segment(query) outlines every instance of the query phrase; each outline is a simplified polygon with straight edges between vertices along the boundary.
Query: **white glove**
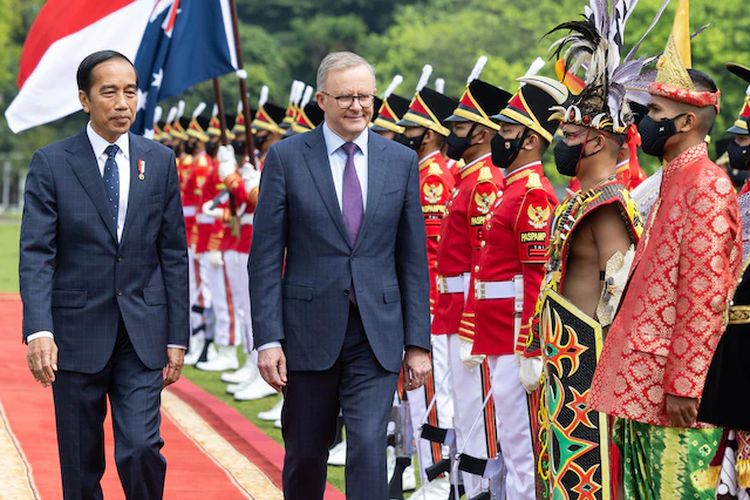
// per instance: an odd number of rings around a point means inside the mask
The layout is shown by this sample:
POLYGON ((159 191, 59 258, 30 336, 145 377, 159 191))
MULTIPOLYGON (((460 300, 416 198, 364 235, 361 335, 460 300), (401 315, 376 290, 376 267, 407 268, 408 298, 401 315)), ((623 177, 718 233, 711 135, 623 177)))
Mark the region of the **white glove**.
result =
POLYGON ((541 357, 526 357, 520 356, 519 379, 526 392, 530 394, 539 387, 542 373, 543 363, 541 357))
POLYGON ((224 266, 223 265, 224 263, 222 257, 222 252, 214 250, 215 251, 209 251, 209 260, 210 264, 216 267, 224 266))
POLYGON ((220 219, 223 217, 224 211, 222 208, 217 207, 215 208, 211 208, 213 201, 209 200, 203 204, 201 209, 203 214, 216 218, 220 219))
POLYGON ((232 146, 228 145, 223 145, 218 148, 217 158, 219 162, 219 176, 222 180, 231 174, 237 171, 237 163, 232 146))
POLYGON ((459 355, 462 362, 464 364, 468 371, 473 372, 474 369, 483 362, 486 356, 484 355, 472 355, 473 342, 462 338, 460 338, 460 346, 459 355))

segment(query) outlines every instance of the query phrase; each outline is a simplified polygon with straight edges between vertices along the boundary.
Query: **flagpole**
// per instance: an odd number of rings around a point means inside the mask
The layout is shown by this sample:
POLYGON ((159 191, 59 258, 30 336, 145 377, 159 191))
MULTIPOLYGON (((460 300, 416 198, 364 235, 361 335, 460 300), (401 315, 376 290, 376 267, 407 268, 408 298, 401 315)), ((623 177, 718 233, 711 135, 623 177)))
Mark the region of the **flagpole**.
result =
POLYGON ((229 0, 232 21, 237 63, 243 74, 238 74, 239 82, 240 97, 242 105, 242 110, 245 120, 246 159, 254 162, 255 156, 255 150, 253 138, 251 130, 250 109, 248 102, 247 82, 246 84, 247 73, 244 70, 244 65, 241 50, 239 32, 239 24, 235 0, 229 0))
POLYGON ((214 99, 218 109, 218 115, 220 123, 220 138, 221 144, 226 145, 229 143, 226 132, 226 119, 223 101, 219 79, 218 77, 213 77, 213 83, 214 99))

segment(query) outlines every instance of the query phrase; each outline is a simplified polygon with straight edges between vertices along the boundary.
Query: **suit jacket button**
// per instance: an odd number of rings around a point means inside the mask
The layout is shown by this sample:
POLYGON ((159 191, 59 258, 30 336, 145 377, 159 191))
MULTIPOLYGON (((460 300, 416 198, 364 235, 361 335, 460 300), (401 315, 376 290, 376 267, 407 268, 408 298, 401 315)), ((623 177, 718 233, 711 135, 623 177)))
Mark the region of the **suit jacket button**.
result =
POLYGON ((125 259, 121 256, 117 256, 116 260, 117 262, 121 262, 125 259))
POLYGON ((344 290, 344 295, 349 296, 351 292, 350 293, 350 288, 349 290, 348 288, 344 290))
POLYGON ((120 290, 116 290, 116 295, 118 296, 122 296, 123 294, 124 293, 120 290))

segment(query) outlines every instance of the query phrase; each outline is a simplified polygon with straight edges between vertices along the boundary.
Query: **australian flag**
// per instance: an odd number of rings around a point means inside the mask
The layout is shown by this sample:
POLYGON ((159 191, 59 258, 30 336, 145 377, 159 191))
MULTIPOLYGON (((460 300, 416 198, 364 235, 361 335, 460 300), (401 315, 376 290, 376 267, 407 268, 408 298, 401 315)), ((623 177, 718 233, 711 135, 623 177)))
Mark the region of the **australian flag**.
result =
POLYGON ((137 52, 134 63, 139 77, 139 90, 137 115, 131 130, 137 134, 150 136, 153 132, 154 111, 159 101, 179 95, 194 84, 237 70, 237 64, 230 9, 228 0, 157 0, 137 52))

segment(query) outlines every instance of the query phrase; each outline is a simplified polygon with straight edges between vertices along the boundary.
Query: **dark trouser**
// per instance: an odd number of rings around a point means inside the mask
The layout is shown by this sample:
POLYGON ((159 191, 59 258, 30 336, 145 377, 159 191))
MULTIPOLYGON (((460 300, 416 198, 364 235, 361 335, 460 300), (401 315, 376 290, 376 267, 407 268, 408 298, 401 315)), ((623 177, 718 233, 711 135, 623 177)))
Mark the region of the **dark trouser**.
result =
POLYGON ((386 447, 386 430, 399 374, 386 371, 377 360, 367 340, 358 310, 351 307, 344 344, 338 359, 330 369, 322 371, 289 371, 282 415, 282 429, 286 450, 283 473, 284 497, 288 500, 312 500, 323 499, 326 480, 328 449, 334 441, 338 414, 341 410, 346 428, 347 460, 345 469, 347 498, 351 500, 387 500, 386 447))
POLYGON ((136 354, 121 322, 118 338, 110 360, 102 371, 94 374, 58 371, 53 387, 58 443, 65 500, 103 499, 100 482, 105 466, 103 422, 107 411, 107 395, 111 405, 115 442, 115 463, 126 497, 133 500, 162 499, 167 460, 159 453, 163 443, 159 433, 160 421, 160 396, 163 383, 162 371, 146 368, 136 354))

